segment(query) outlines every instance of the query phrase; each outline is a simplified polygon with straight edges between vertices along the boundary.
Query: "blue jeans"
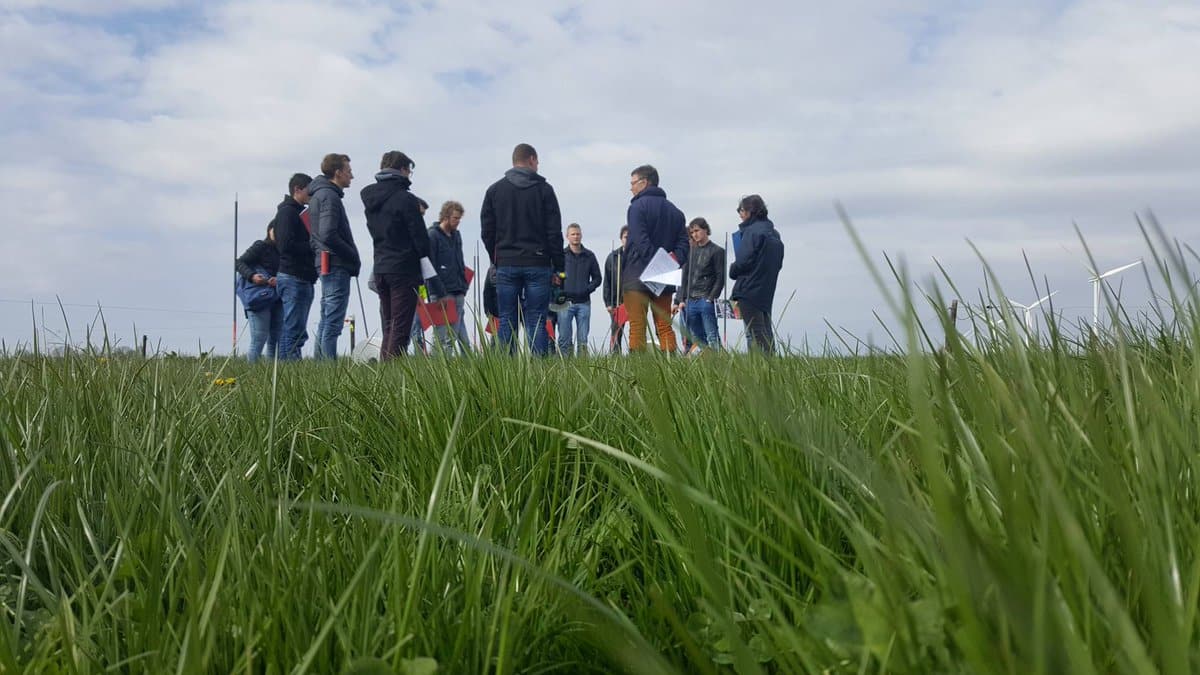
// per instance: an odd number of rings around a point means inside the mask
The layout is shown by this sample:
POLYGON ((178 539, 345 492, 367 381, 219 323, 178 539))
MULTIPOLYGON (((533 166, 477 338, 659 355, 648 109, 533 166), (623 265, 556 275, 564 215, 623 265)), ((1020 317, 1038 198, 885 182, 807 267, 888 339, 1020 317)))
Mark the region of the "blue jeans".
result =
POLYGON ((450 326, 440 325, 434 325, 434 335, 439 343, 443 354, 448 356, 455 353, 456 344, 463 354, 469 353, 471 348, 469 335, 467 331, 465 319, 465 295, 453 295, 457 313, 457 321, 450 326))
POLYGON ((282 331, 284 314, 282 301, 276 301, 270 306, 262 310, 246 312, 250 330, 250 346, 247 356, 250 363, 254 363, 260 358, 265 346, 268 359, 272 359, 276 357, 282 331))
POLYGON ((314 288, 315 284, 281 272, 275 277, 282 304, 282 331, 279 340, 278 360, 300 360, 302 348, 308 338, 306 329, 310 310, 314 297, 314 288))
POLYGON ((497 337, 500 345, 512 354, 516 353, 515 333, 523 318, 527 343, 535 356, 548 355, 548 336, 545 326, 551 294, 552 269, 548 267, 525 267, 505 266, 497 268, 497 301, 500 314, 500 323, 497 337))
POLYGON ((320 277, 322 290, 320 316, 317 333, 316 359, 337 359, 337 342, 342 330, 349 302, 351 276, 349 270, 339 267, 332 267, 329 273, 320 277))
POLYGON ((418 314, 414 313, 413 325, 411 331, 410 339, 413 349, 413 354, 424 354, 426 350, 425 334, 418 314))
POLYGON ((560 353, 566 356, 575 355, 576 351, 573 342, 573 332, 577 334, 578 354, 585 355, 588 349, 588 339, 590 327, 591 308, 590 303, 572 303, 566 309, 558 312, 558 346, 560 353), (575 324, 574 330, 572 324, 573 320, 575 324))
POLYGON ((694 299, 686 301, 685 310, 687 328, 693 344, 704 345, 712 349, 720 349, 720 338, 714 302, 710 300, 700 299, 694 299))

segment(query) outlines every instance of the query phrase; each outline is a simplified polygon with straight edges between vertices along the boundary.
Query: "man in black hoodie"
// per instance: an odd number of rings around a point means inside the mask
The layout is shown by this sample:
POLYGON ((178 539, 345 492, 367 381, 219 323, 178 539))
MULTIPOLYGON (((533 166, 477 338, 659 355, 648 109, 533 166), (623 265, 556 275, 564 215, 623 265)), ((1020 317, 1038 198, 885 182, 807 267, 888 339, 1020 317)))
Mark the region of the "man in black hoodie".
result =
POLYGON ((545 324, 553 285, 557 284, 563 267, 563 236, 560 210, 554 190, 538 172, 538 154, 532 146, 522 143, 515 147, 512 157, 513 167, 506 172, 504 177, 489 187, 485 195, 481 212, 481 234, 490 260, 497 268, 497 297, 500 314, 498 341, 514 354, 516 350, 515 333, 520 316, 524 321, 527 341, 533 354, 543 356, 549 353, 545 324))
POLYGON ((314 257, 314 265, 320 270, 322 291, 320 318, 318 326, 316 357, 335 360, 337 354, 337 341, 342 330, 350 295, 350 279, 359 274, 361 263, 343 203, 344 190, 349 187, 353 178, 349 156, 334 153, 324 156, 321 166, 322 174, 309 185, 310 205, 311 245, 314 257))
POLYGON ((389 151, 383 155, 375 184, 364 187, 360 194, 364 205, 368 228, 374 244, 374 281, 379 294, 381 322, 383 329, 380 360, 385 361, 406 352, 418 299, 417 290, 422 281, 421 261, 428 258, 430 249, 418 198, 409 191, 414 163, 403 151, 389 151))
POLYGON ((313 265, 309 234, 301 216, 304 206, 310 202, 307 187, 312 181, 311 177, 302 173, 295 173, 288 182, 288 194, 278 206, 274 221, 276 241, 280 260, 276 284, 283 306, 283 326, 278 348, 278 360, 298 360, 307 337, 306 327, 313 298, 317 272, 313 265))

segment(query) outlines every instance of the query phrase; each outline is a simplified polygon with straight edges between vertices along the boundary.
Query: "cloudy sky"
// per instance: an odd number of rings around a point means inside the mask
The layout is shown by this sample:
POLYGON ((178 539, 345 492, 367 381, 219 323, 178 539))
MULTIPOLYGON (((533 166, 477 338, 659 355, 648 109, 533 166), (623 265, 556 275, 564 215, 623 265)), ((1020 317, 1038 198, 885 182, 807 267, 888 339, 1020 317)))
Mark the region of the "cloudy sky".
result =
MULTIPOLYGON (((1085 255, 1071 223, 1077 223, 1102 268, 1113 267, 1147 254, 1132 214, 1151 207, 1172 236, 1195 247, 1200 222, 1200 3, 1188 1, 922 0, 855 2, 401 2, 272 0, 190 3, 155 0, 0 0, 0 174, 5 270, 0 276, 0 337, 10 348, 38 334, 61 340, 65 318, 77 341, 102 305, 110 333, 127 345, 142 333, 172 350, 230 347, 233 203, 239 195, 242 249, 265 229, 293 171, 315 174, 325 152, 349 153, 357 176, 345 199, 359 247, 369 261, 371 248, 358 195, 387 149, 402 149, 417 161, 413 190, 434 205, 453 198, 468 206, 462 232, 473 257, 483 192, 508 166, 512 145, 523 140, 538 147, 542 171, 556 188, 566 220, 582 223, 586 244, 603 257, 624 220, 630 169, 646 161, 659 167, 664 189, 689 217, 706 216, 719 241, 736 226, 735 204, 744 193, 762 193, 788 248, 775 312, 782 334, 818 349, 833 325, 875 342, 886 340, 873 315, 887 310, 832 207, 843 202, 875 260, 902 259, 923 287, 942 264, 972 300, 984 281, 972 242, 990 262, 1011 297, 1027 302, 1047 283, 1064 318, 1074 320, 1092 312, 1085 255)), ((1136 272, 1125 277, 1122 295, 1135 312, 1150 302, 1144 277, 1136 272)), ((377 308, 364 284, 368 327, 378 329, 377 308)), ((607 326, 596 317, 593 339, 607 326)))

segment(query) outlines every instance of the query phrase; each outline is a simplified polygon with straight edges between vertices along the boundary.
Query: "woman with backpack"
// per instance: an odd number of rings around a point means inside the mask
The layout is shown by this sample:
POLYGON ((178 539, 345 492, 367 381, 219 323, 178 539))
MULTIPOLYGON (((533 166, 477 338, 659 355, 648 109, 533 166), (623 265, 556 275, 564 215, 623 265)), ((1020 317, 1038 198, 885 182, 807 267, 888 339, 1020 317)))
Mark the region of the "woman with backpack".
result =
POLYGON ((238 285, 238 294, 243 304, 251 333, 251 340, 247 356, 250 363, 255 363, 261 355, 265 346, 268 358, 275 358, 283 325, 283 307, 281 298, 275 289, 280 260, 280 254, 275 241, 274 221, 268 225, 266 238, 254 242, 235 262, 235 268, 241 279, 238 285))

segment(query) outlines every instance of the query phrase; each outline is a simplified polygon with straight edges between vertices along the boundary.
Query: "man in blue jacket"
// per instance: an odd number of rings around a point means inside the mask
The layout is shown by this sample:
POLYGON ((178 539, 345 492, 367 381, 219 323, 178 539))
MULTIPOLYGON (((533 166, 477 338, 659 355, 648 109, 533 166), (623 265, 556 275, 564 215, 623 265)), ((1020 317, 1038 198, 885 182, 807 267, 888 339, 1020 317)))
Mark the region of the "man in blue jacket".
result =
POLYGON ((568 304, 566 308, 558 311, 558 345, 560 353, 565 356, 575 356, 574 336, 578 338, 578 354, 583 355, 587 353, 591 313, 590 297, 595 290, 600 287, 602 280, 599 263, 594 253, 581 245, 582 232, 580 224, 572 223, 567 227, 566 236, 569 245, 564 249, 564 274, 562 293, 568 304))
POLYGON ((320 319, 317 332, 316 357, 320 359, 335 359, 337 355, 337 341, 341 333, 350 297, 350 279, 360 274, 361 262, 343 203, 344 190, 350 186, 353 176, 349 156, 333 153, 325 156, 321 164, 322 175, 315 178, 308 188, 310 199, 311 246, 314 256, 314 264, 320 273, 321 285, 320 319))
POLYGON ((743 198, 739 203, 737 212, 742 221, 739 227, 741 241, 735 252, 736 259, 729 269, 729 277, 735 281, 730 297, 737 305, 745 326, 749 350, 769 355, 775 351, 771 312, 779 275, 784 257, 784 246, 777 230, 768 218, 768 209, 760 195, 754 194, 743 198))
POLYGON ((453 299, 457 310, 456 321, 451 325, 435 325, 434 332, 446 357, 453 355, 457 349, 465 354, 470 352, 470 342, 465 320, 465 300, 468 287, 462 237, 458 230, 464 211, 462 204, 456 201, 447 201, 441 206, 438 222, 428 230, 430 245, 430 259, 441 283, 446 299, 453 299))
POLYGON ((622 288, 630 327, 629 352, 645 352, 647 344, 647 310, 652 311, 660 349, 671 354, 677 351, 677 342, 671 319, 673 287, 669 286, 656 296, 641 280, 642 274, 659 248, 663 249, 680 264, 685 261, 689 246, 684 214, 667 199, 665 191, 659 187, 659 174, 653 166, 643 164, 631 172, 630 189, 633 195, 627 214, 628 236, 623 263, 622 288))
POLYGON ((560 209, 554 189, 537 171, 539 163, 537 152, 531 145, 523 143, 514 147, 511 169, 486 191, 481 212, 481 235, 490 260, 497 268, 497 296, 500 321, 497 340, 512 353, 516 352, 515 334, 520 316, 523 320, 528 343, 533 355, 544 356, 549 353, 548 336, 545 325, 553 286, 557 281, 557 273, 563 269, 563 239, 560 209))

